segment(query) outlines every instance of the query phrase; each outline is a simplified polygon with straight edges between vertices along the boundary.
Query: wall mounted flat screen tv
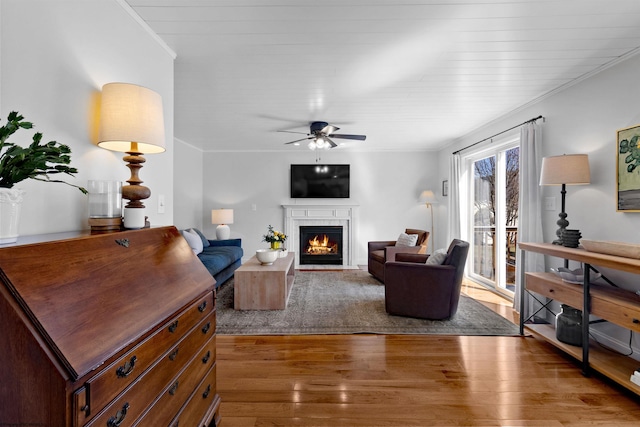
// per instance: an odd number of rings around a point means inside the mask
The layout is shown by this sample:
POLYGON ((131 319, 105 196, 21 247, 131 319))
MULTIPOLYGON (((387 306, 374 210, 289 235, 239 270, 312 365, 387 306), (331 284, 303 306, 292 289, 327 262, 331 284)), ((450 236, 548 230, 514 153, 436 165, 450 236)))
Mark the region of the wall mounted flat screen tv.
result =
POLYGON ((350 198, 350 165, 346 164, 291 164, 290 192, 291 198, 350 198))

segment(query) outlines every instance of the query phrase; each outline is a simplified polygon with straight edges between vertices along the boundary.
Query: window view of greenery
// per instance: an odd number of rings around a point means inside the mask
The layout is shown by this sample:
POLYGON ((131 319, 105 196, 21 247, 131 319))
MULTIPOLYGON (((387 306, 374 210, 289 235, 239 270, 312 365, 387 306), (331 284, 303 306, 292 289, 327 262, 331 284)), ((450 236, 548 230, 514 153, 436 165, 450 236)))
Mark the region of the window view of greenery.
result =
POLYGON ((473 238, 474 250, 474 272, 479 275, 491 281, 496 281, 496 266, 497 254, 495 249, 496 233, 496 211, 499 207, 504 206, 502 216, 504 220, 506 247, 506 283, 507 289, 515 284, 515 256, 517 239, 519 165, 519 151, 517 147, 504 152, 504 171, 497 171, 496 156, 491 156, 474 162, 474 234, 473 238), (504 203, 497 203, 496 197, 504 197, 504 203), (504 188, 497 188, 497 182, 504 182, 504 188), (504 179, 498 179, 498 172, 504 173, 504 179))

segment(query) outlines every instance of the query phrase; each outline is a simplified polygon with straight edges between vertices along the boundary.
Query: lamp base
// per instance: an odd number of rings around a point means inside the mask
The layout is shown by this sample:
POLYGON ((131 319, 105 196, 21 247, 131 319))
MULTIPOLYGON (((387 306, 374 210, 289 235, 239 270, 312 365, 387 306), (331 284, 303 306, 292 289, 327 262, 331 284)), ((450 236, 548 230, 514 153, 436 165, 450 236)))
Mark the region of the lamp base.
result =
POLYGON ((128 208, 124 207, 124 229, 137 229, 146 228, 147 224, 144 208, 128 208))
POLYGON ((216 236, 217 240, 224 240, 229 239, 230 235, 230 227, 225 224, 221 224, 217 226, 216 231, 216 236))

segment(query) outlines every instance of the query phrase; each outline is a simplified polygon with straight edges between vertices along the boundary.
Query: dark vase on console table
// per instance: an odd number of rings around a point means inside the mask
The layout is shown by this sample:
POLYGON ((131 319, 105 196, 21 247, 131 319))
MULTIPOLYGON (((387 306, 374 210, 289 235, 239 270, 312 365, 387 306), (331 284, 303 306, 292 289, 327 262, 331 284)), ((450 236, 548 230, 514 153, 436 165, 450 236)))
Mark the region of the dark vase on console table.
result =
POLYGON ((218 425, 220 400, 216 390, 215 325, 215 282, 175 227, 156 228, 80 237, 0 248, 0 324, 4 325, 0 339, 0 403, 0 425, 60 426, 203 425, 218 425))

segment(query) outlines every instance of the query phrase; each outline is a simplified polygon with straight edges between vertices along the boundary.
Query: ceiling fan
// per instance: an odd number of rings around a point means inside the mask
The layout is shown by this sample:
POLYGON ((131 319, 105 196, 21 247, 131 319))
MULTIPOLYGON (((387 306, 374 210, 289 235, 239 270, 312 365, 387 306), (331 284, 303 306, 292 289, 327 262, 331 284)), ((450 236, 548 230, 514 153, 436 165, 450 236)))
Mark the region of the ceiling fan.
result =
POLYGON ((363 141, 366 139, 366 135, 339 134, 333 133, 340 129, 326 122, 318 121, 310 122, 310 133, 287 131, 278 131, 280 132, 297 133, 306 134, 307 137, 285 143, 285 145, 291 144, 298 145, 301 141, 310 140, 309 144, 309 148, 313 150, 320 149, 328 149, 336 147, 338 145, 330 138, 358 140, 363 141))

